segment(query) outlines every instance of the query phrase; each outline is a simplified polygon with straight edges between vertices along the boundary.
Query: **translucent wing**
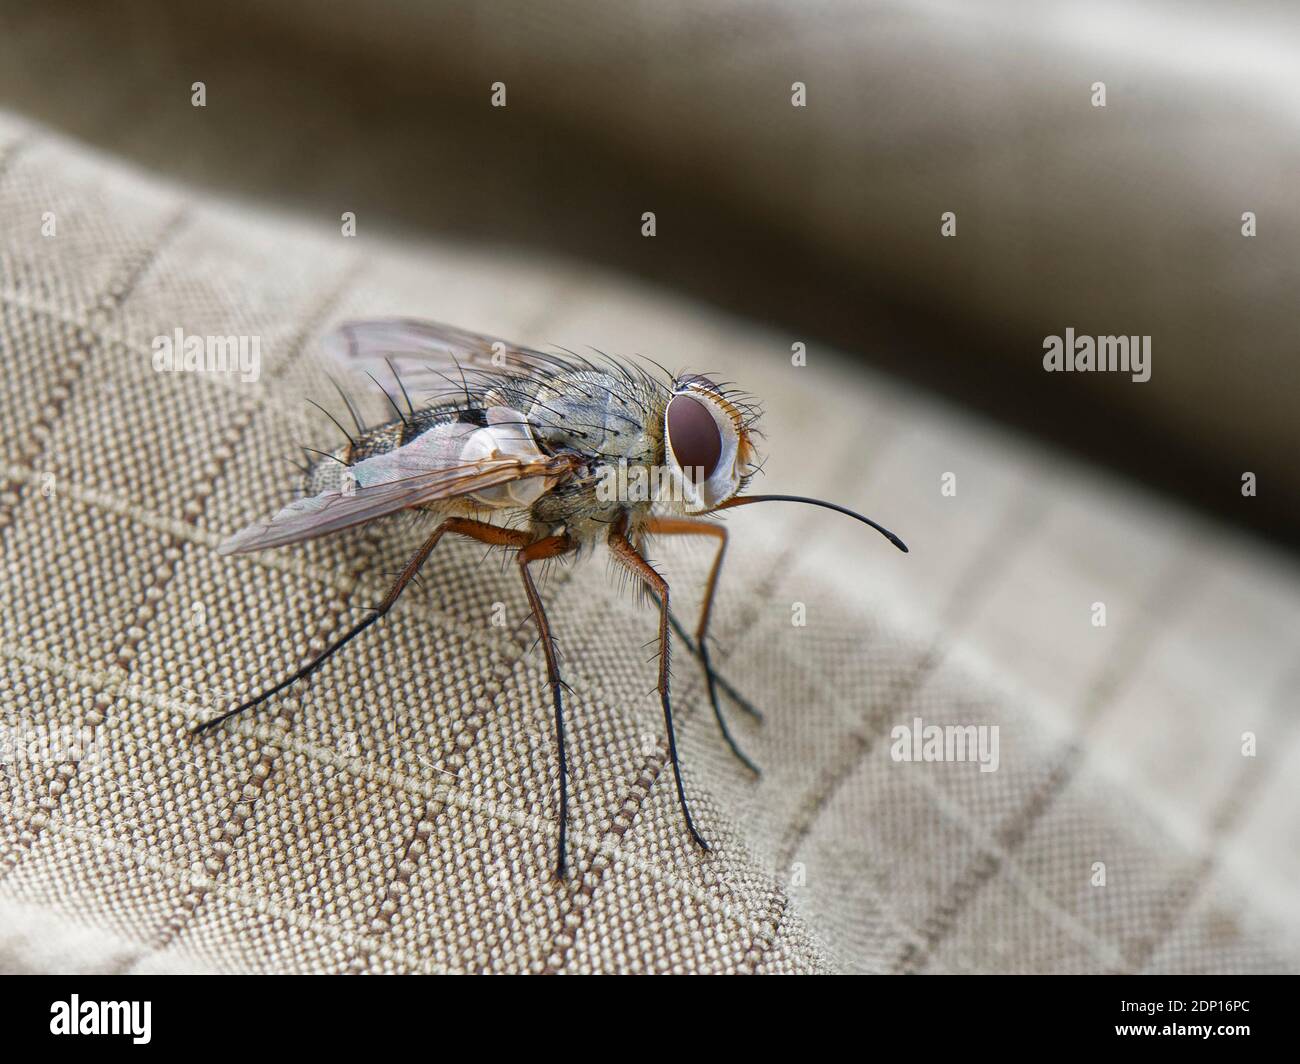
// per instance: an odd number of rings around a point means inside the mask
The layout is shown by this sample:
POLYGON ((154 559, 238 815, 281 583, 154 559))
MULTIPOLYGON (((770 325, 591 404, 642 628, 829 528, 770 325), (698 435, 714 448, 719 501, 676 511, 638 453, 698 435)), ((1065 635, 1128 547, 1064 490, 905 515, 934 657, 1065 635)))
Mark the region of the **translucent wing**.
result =
POLYGON ((539 371, 551 371, 568 366, 564 359, 450 325, 403 318, 348 321, 326 336, 321 346, 326 358, 354 380, 373 377, 395 401, 403 401, 401 387, 421 398, 473 385, 485 376, 530 374, 539 371))
MULTIPOLYGON (((217 547, 220 554, 244 553, 310 539, 414 506, 481 493, 491 494, 490 489, 528 478, 542 478, 537 494, 549 487, 555 479, 574 469, 579 461, 574 455, 547 456, 538 450, 530 434, 519 430, 523 416, 502 406, 491 410, 492 423, 487 429, 456 421, 431 428, 406 445, 349 466, 343 487, 291 502, 267 521, 243 529, 217 547)), ((501 505, 494 500, 485 505, 501 505)))

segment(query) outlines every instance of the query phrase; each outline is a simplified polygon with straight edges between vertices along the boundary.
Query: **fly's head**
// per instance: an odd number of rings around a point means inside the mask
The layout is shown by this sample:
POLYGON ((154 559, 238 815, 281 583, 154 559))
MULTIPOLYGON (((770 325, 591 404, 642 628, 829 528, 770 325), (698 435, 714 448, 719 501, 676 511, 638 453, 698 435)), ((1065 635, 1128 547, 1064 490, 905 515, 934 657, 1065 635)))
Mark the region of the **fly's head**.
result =
POLYGON ((665 462, 672 488, 667 506, 688 514, 708 513, 733 498, 744 488, 759 466, 754 437, 758 434, 754 426, 760 411, 748 396, 698 375, 682 375, 675 380, 663 416, 665 462))

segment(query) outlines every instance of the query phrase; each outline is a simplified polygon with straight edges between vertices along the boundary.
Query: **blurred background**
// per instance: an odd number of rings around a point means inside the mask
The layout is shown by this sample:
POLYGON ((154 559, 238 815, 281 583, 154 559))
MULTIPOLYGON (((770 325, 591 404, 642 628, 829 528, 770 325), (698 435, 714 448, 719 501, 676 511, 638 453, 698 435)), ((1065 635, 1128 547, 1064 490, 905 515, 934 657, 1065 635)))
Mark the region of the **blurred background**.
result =
POLYGON ((1300 306, 1300 137, 1300 9, 1289 3, 1107 3, 783 2, 485 3, 128 0, 110 4, 0 2, 0 99, 8 107, 187 185, 275 203, 330 225, 351 209, 368 235, 469 238, 502 254, 529 249, 610 269, 714 304, 810 344, 831 346, 1101 464, 1130 479, 1292 546, 1300 542, 1297 317, 1300 306), (1151 335, 1154 373, 1143 385, 1122 374, 1044 374, 1042 340, 1070 328, 1084 335, 1151 335), (201 77, 211 89, 207 108, 195 112, 187 86, 201 77), (642 212, 657 213, 657 238, 640 236, 642 212), (790 106, 793 82, 807 85, 807 107, 790 106), (507 107, 489 106, 494 82, 506 84, 507 107), (956 237, 940 236, 941 214, 956 214, 956 237), (1255 472, 1259 493, 1243 498, 1241 477, 1255 472), (1242 236, 1245 211, 1255 212, 1257 236, 1242 236), (1105 83, 1105 107, 1093 106, 1096 82, 1105 83))

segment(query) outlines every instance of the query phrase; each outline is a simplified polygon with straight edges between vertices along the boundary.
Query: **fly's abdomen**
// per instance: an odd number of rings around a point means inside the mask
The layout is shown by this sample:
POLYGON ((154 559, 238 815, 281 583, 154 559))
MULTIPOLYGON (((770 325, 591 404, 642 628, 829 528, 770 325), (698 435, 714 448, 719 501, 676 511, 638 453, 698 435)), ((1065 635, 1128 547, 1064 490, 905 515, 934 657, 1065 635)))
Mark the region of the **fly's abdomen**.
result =
POLYGON ((309 463, 303 486, 305 495, 313 496, 326 492, 336 492, 346 489, 351 467, 366 459, 389 453, 410 442, 436 426, 460 422, 480 426, 487 423, 482 409, 434 406, 413 412, 404 419, 368 428, 356 434, 353 440, 327 452, 308 450, 309 463))

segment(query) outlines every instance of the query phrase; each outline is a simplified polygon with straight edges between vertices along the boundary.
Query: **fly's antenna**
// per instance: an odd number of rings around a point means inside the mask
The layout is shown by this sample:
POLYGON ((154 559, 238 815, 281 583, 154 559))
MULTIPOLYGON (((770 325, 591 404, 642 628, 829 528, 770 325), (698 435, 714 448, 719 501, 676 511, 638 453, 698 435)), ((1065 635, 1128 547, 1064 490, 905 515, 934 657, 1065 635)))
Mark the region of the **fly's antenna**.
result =
POLYGON ((878 523, 858 513, 838 504, 813 498, 789 495, 758 495, 735 497, 719 505, 711 512, 759 502, 780 501, 800 503, 823 507, 838 512, 855 519, 877 530, 902 552, 908 553, 908 547, 899 537, 878 523))

